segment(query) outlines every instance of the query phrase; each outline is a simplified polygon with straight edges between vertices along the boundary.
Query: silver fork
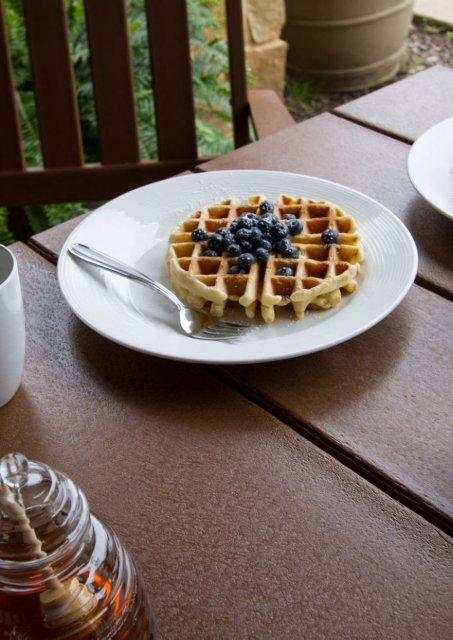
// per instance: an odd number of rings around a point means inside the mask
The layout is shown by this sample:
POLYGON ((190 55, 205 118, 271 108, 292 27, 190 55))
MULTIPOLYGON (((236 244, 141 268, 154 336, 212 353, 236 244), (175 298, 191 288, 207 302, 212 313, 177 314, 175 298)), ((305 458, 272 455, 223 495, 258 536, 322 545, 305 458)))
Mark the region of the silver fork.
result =
POLYGON ((193 310, 182 302, 175 294, 163 285, 138 270, 108 255, 86 245, 78 243, 74 243, 69 246, 68 250, 71 255, 83 261, 132 280, 148 287, 170 300, 179 311, 179 319, 182 330, 191 337, 206 340, 229 341, 244 335, 250 329, 249 325, 213 318, 207 312, 193 310))

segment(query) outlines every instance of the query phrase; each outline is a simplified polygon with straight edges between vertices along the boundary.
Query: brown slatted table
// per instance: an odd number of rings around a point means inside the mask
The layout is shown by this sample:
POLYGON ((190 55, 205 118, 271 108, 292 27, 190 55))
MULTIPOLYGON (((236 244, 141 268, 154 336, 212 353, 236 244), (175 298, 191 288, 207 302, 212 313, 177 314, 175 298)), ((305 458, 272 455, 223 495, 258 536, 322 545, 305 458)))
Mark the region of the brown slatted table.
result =
POLYGON ((116 529, 142 566, 156 613, 159 638, 176 639, 222 638, 303 639, 397 638, 449 640, 453 616, 450 604, 453 575, 451 540, 447 536, 213 376, 206 368, 148 357, 115 345, 89 330, 71 314, 59 290, 54 266, 23 245, 14 245, 24 289, 28 345, 23 385, 13 400, 0 411, 3 452, 14 448, 66 471, 88 494, 93 509, 116 529))
MULTIPOLYGON (((317 640, 451 638, 453 582, 453 484, 452 363, 453 297, 452 224, 419 198, 408 180, 405 168, 409 144, 335 115, 323 115, 198 167, 200 171, 260 168, 305 173, 335 180, 375 197, 396 213, 411 230, 421 255, 417 280, 405 300, 389 317, 361 336, 324 352, 284 362, 236 367, 210 368, 160 360, 127 350, 104 339, 81 324, 68 309, 57 286, 54 261, 77 220, 34 237, 29 248, 15 244, 25 293, 28 337, 24 381, 18 395, 0 411, 3 450, 13 448, 66 470, 86 491, 95 510, 118 530, 141 564, 155 606, 160 638, 267 638, 317 640)), ((418 90, 428 94, 433 75, 425 74, 418 90)))

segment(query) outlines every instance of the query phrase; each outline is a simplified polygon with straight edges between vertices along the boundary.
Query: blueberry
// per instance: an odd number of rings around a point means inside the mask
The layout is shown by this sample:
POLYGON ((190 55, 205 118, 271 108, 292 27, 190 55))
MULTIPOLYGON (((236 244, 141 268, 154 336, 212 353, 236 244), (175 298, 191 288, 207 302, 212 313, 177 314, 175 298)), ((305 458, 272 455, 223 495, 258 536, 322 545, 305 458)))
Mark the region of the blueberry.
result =
POLYGON ((255 224, 260 220, 260 218, 256 213, 250 212, 245 212, 247 213, 243 213, 242 216, 250 220, 255 224))
POLYGON ((272 223, 270 219, 268 218, 262 218, 258 223, 258 228, 264 233, 270 233, 270 232, 272 228, 272 223))
POLYGON ((252 264, 255 261, 255 257, 250 253, 242 253, 238 258, 237 265, 241 268, 248 270, 252 264))
POLYGON ((283 214, 282 218, 286 220, 296 219, 296 215, 294 214, 288 213, 284 213, 286 214, 283 214))
POLYGON ((294 274, 293 270, 291 268, 287 267, 282 267, 276 271, 277 275, 286 276, 293 276, 294 274))
POLYGON ((265 214, 262 219, 262 220, 266 220, 273 226, 279 223, 280 222, 278 217, 274 215, 270 214, 265 214))
POLYGON ((252 219, 248 218, 250 217, 241 216, 237 221, 237 225, 239 229, 251 229, 255 226, 256 222, 252 219))
POLYGON ((288 223, 287 224, 289 234, 293 236, 297 235, 301 232, 303 227, 303 223, 299 220, 295 219, 297 220, 293 220, 288 223))
POLYGON ((337 244, 339 241, 339 234, 337 230, 335 229, 325 229, 323 232, 321 237, 323 244, 328 245, 333 244, 337 244))
POLYGON ((236 220, 233 220, 229 227, 229 230, 233 233, 234 233, 240 228, 239 225, 239 219, 234 219, 236 220))
POLYGON ((249 253, 253 251, 254 246, 251 242, 247 241, 245 241, 240 244, 242 251, 242 253, 249 253))
POLYGON ((245 274, 246 272, 245 270, 237 265, 233 265, 229 270, 228 273, 231 274, 236 275, 241 274, 245 274))
POLYGON ((284 238, 288 235, 288 229, 286 224, 279 222, 273 226, 272 229, 271 234, 274 240, 280 240, 284 238))
POLYGON ((288 238, 284 238, 281 240, 277 241, 274 245, 274 249, 277 253, 281 253, 282 254, 286 251, 292 247, 291 243, 289 239, 288 238))
POLYGON ((273 213, 274 209, 274 205, 270 201, 266 200, 262 202, 261 202, 259 206, 260 213, 263 215, 267 213, 273 213))
POLYGON ((232 244, 236 243, 235 236, 231 233, 229 233, 224 236, 224 247, 228 247, 231 243, 232 244))
POLYGON ((209 249, 203 252, 203 254, 204 257, 217 257, 219 256, 219 252, 217 250, 211 249, 209 249))
POLYGON ((272 243, 268 240, 264 238, 262 238, 258 246, 258 247, 263 249, 269 252, 272 250, 272 243))
POLYGON ((247 228, 241 228, 236 232, 235 237, 236 241, 241 243, 245 241, 250 241, 251 234, 251 230, 247 228))
POLYGON ((207 240, 208 236, 207 232, 201 228, 197 228, 192 231, 191 237, 193 242, 201 242, 207 240))
POLYGON ((236 257, 240 255, 242 251, 241 246, 238 244, 233 243, 235 244, 230 244, 227 248, 226 252, 228 257, 236 257))
POLYGON ((225 237, 229 232, 229 231, 228 227, 220 227, 216 232, 217 234, 223 236, 221 237, 225 237))
POLYGON ((222 248, 224 240, 222 236, 223 235, 221 235, 217 233, 213 233, 213 234, 209 236, 207 244, 209 249, 218 250, 222 248))
POLYGON ((267 262, 270 256, 269 252, 264 248, 261 247, 257 248, 255 252, 255 256, 258 262, 265 263, 267 262))
POLYGON ((282 256, 285 258, 290 259, 297 259, 300 255, 299 251, 296 247, 290 246, 289 248, 282 252, 282 256))
POLYGON ((250 238, 250 242, 254 243, 255 244, 259 244, 260 242, 263 238, 263 234, 261 230, 256 227, 251 230, 250 238))

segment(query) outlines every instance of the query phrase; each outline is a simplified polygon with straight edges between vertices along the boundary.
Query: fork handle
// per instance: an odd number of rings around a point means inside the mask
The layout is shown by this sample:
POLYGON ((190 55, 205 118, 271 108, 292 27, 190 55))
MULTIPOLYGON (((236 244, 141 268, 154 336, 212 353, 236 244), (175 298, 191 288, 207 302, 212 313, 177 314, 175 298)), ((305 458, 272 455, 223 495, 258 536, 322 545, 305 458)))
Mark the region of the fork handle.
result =
POLYGON ((174 293, 162 284, 154 280, 145 274, 134 268, 102 252, 80 243, 74 243, 69 246, 68 250, 70 254, 86 262, 113 273, 138 282, 149 287, 169 300, 180 310, 185 306, 174 293))

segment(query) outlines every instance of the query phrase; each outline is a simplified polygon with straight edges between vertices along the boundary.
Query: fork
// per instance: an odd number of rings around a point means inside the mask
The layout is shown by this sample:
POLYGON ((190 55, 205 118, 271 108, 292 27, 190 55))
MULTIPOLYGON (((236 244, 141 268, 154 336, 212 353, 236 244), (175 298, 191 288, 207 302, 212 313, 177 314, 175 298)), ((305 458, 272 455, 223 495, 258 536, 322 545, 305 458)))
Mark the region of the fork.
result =
POLYGON ((67 248, 69 253, 76 258, 118 275, 125 277, 148 287, 167 298, 178 309, 181 329, 189 336, 197 339, 223 341, 231 341, 243 335, 250 329, 250 325, 214 318, 204 311, 195 311, 186 305, 171 291, 162 284, 154 280, 145 274, 113 257, 99 251, 84 244, 74 243, 67 248))

